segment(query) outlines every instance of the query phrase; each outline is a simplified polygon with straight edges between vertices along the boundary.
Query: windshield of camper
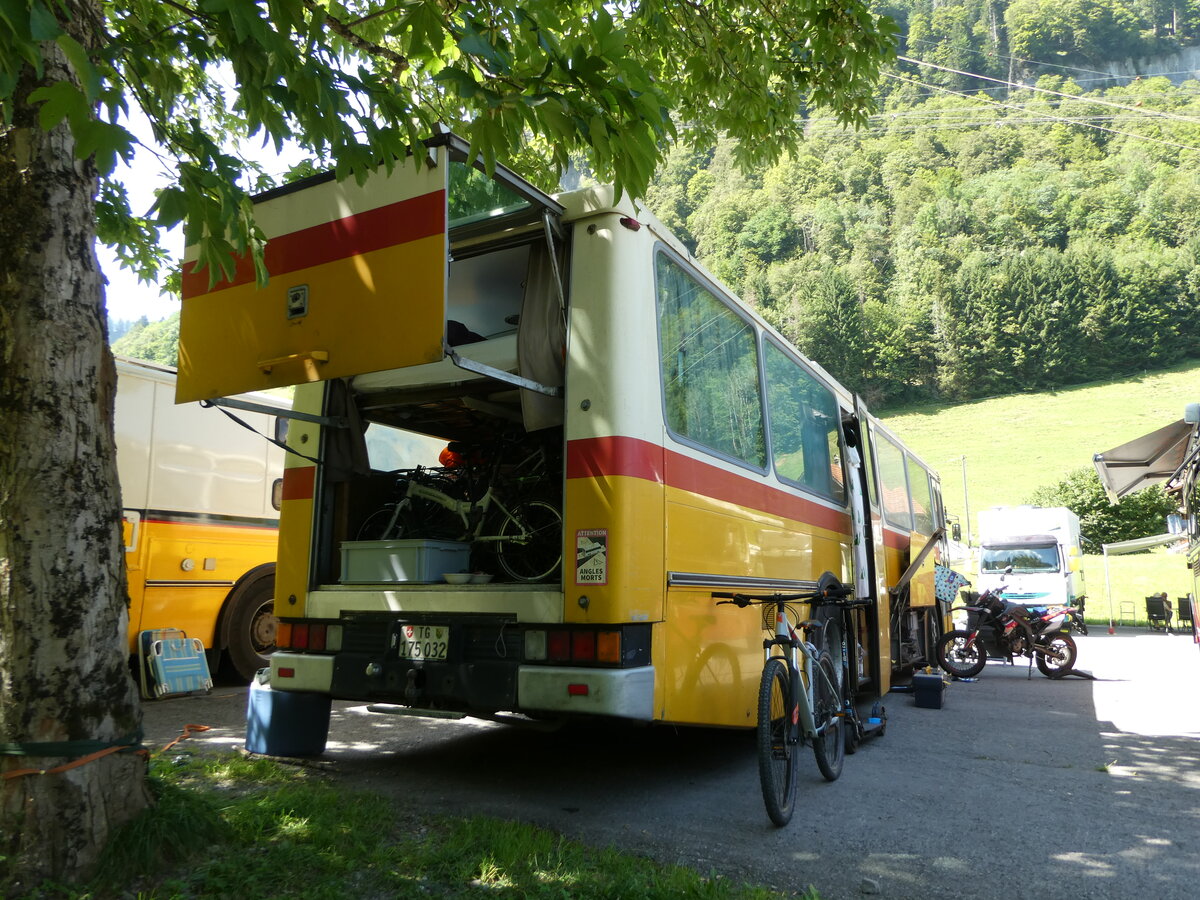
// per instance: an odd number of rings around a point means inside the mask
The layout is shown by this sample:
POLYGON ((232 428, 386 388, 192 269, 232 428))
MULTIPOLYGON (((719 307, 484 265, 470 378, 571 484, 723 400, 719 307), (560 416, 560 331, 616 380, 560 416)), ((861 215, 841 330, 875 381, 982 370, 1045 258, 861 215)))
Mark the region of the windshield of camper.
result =
POLYGON ((1056 544, 1043 545, 1039 546, 1023 544, 1018 546, 994 546, 981 548, 981 573, 1001 573, 1011 565, 1014 573, 1051 573, 1060 571, 1058 548, 1056 544))

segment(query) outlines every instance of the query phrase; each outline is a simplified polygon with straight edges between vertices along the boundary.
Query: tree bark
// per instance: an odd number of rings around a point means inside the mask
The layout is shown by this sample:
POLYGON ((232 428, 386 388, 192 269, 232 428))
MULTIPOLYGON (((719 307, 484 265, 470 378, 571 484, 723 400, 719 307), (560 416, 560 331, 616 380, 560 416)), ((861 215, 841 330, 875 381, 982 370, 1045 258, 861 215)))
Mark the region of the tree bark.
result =
MULTIPOLYGON (((40 78, 27 68, 13 100, 11 126, 0 125, 0 342, 0 742, 12 744, 89 741, 111 744, 140 733, 141 713, 128 665, 126 592, 113 426, 115 370, 106 340, 102 280, 94 252, 96 173, 90 160, 75 160, 75 143, 65 122, 44 133, 28 96, 36 87, 77 77, 55 45, 45 45, 46 66, 40 78)), ((10 893, 22 893, 46 878, 75 882, 90 875, 111 832, 149 805, 143 757, 121 751, 59 774, 21 776, 0 781, 0 857, 10 893)), ((102 21, 97 0, 73 0, 54 8, 65 28, 85 47, 95 46, 89 24, 102 21)), ((0 773, 60 766, 88 752, 56 747, 62 756, 0 755, 0 773)))

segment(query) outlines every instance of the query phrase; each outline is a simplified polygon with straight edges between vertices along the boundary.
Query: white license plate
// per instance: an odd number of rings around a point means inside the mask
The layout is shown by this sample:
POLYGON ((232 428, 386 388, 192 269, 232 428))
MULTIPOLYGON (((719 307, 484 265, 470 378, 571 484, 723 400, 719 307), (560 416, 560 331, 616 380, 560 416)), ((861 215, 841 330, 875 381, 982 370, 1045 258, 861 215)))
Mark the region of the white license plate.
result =
POLYGON ((400 658, 418 660, 444 660, 447 656, 449 637, 449 626, 403 624, 398 628, 393 637, 395 648, 400 658))

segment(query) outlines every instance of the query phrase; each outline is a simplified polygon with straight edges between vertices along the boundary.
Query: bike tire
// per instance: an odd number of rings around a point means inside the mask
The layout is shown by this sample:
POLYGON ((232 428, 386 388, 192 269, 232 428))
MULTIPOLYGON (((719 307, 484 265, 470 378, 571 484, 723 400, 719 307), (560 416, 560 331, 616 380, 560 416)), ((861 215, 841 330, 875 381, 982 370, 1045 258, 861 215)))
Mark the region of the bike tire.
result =
POLYGON ((356 541, 370 541, 385 540, 392 536, 390 527, 395 513, 393 507, 385 507, 372 513, 364 519, 355 536, 356 541))
POLYGON ((518 502, 501 523, 498 532, 502 539, 497 543, 496 555, 501 568, 515 581, 527 583, 543 582, 553 579, 561 569, 563 520, 560 510, 547 500, 530 499, 518 502), (518 537, 523 531, 529 534, 524 541, 518 537))
POLYGON ((794 813, 797 779, 799 745, 795 723, 798 715, 788 666, 782 659, 772 658, 764 666, 760 684, 756 738, 760 780, 764 802, 769 817, 775 825, 781 827, 787 825, 794 813))
POLYGON ((814 667, 814 704, 813 715, 817 730, 813 743, 814 753, 819 770, 827 781, 836 781, 840 776, 843 768, 845 751, 843 690, 830 654, 822 649, 818 654, 814 667))
POLYGON ((1052 636, 1047 643, 1066 655, 1062 661, 1056 660, 1048 660, 1044 654, 1036 653, 1036 661, 1039 671, 1048 678, 1056 679, 1064 677, 1072 671, 1077 658, 1077 647, 1070 635, 1065 632, 1060 632, 1052 636))
POLYGON ((937 644, 936 655, 939 666, 945 671, 957 678, 971 678, 979 674, 986 665, 987 658, 986 653, 978 640, 968 647, 967 644, 972 632, 962 629, 957 629, 948 632, 941 637, 937 644))

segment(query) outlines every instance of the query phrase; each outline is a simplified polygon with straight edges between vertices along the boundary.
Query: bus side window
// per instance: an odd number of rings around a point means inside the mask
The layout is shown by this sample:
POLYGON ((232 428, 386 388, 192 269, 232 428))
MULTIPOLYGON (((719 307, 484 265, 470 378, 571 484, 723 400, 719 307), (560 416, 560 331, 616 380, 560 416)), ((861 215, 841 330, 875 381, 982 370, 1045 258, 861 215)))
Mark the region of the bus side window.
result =
POLYGON ((913 516, 912 529, 926 535, 932 534, 934 527, 934 513, 928 472, 910 456, 907 461, 913 516))
POLYGON ((871 508, 878 510, 879 506, 879 500, 875 469, 874 450, 875 437, 869 424, 864 417, 860 428, 863 445, 862 452, 867 475, 868 492, 871 508))
POLYGON ((877 434, 876 450, 880 478, 884 517, 888 523, 907 532, 912 530, 912 521, 906 472, 906 463, 904 451, 884 434, 877 434))
POLYGON ((834 394, 804 367, 772 342, 767 340, 765 354, 768 391, 768 405, 773 461, 779 477, 830 498, 842 499, 844 487, 838 426, 839 411, 834 394))
POLYGON ((667 425, 674 434, 719 453, 762 469, 766 467, 764 419, 758 373, 757 339, 754 327, 687 273, 665 253, 659 253, 656 264, 656 288, 659 311, 661 361, 667 425))

